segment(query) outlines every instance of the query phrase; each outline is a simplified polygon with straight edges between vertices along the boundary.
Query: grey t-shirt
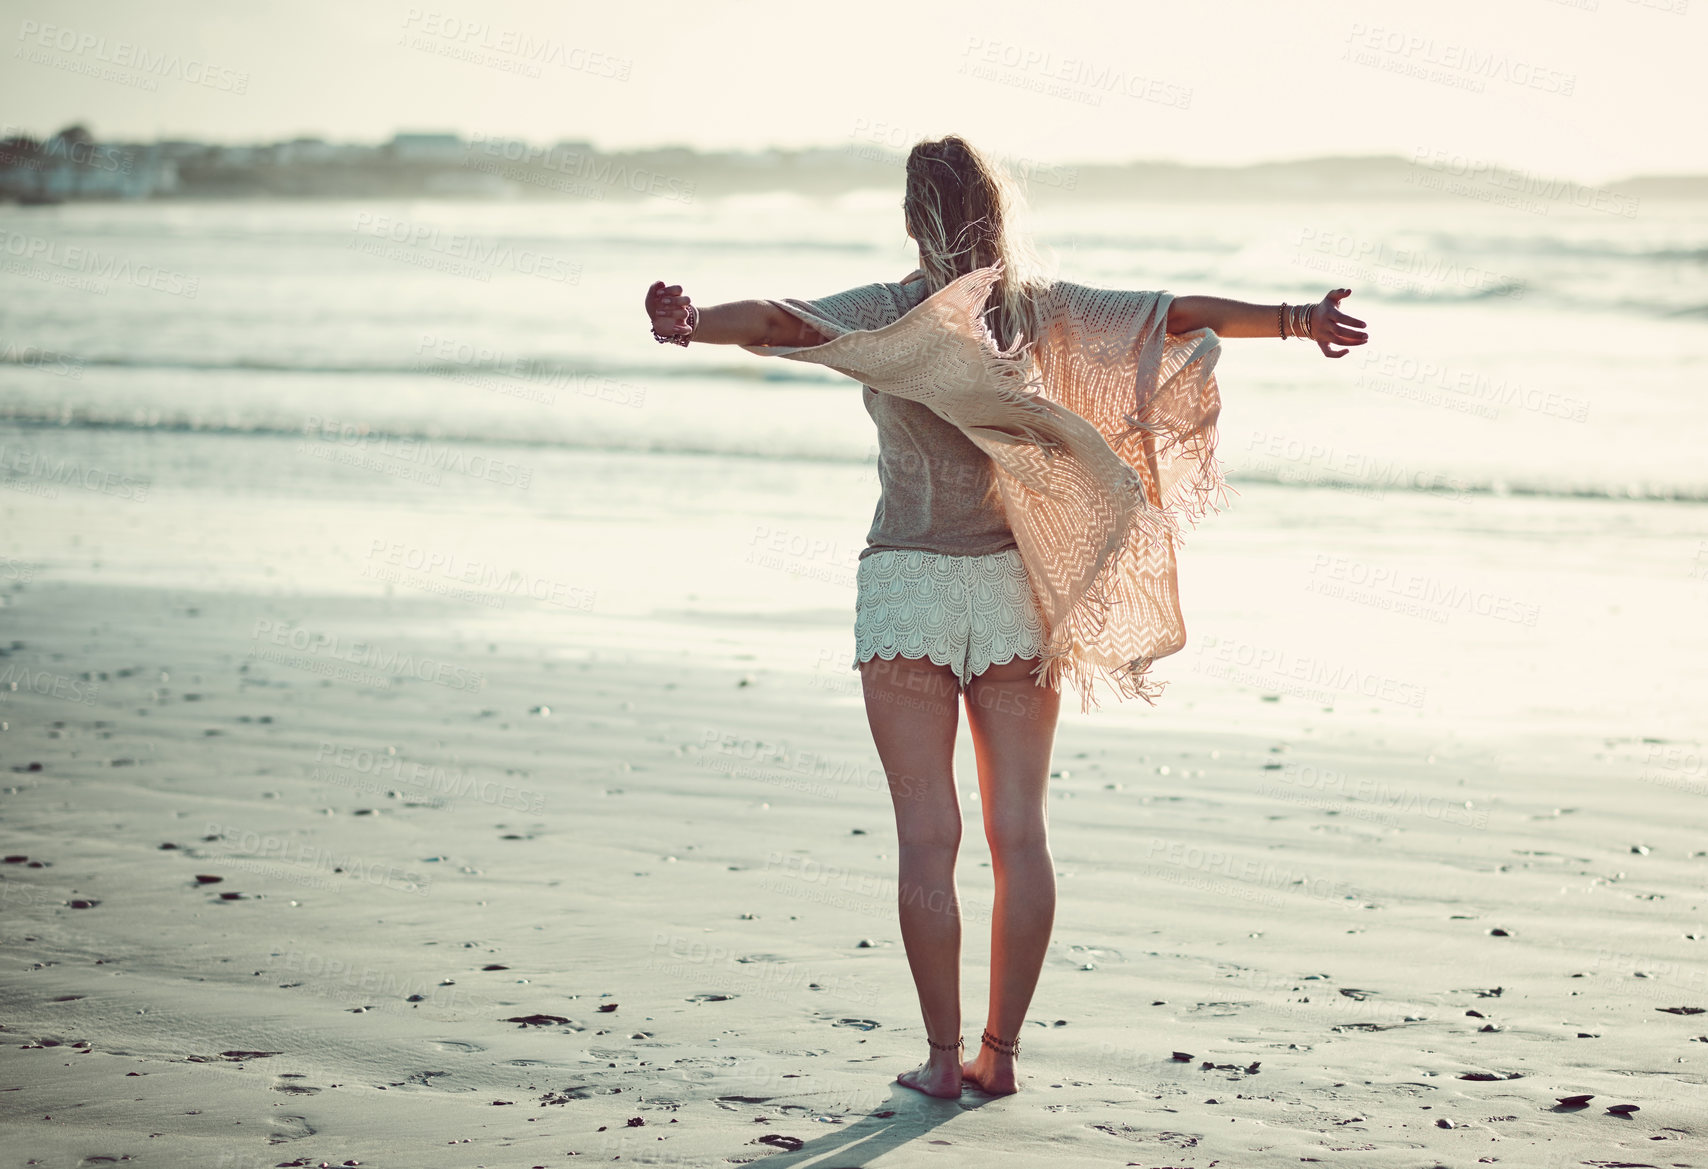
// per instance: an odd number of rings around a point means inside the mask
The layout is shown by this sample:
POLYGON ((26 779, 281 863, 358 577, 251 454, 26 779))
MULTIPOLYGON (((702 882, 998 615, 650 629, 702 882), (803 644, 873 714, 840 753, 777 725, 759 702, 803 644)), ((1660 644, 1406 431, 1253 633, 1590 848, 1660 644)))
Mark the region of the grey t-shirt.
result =
MULTIPOLYGON (((920 549, 953 556, 978 556, 1018 547, 1000 502, 982 503, 993 476, 993 462, 958 427, 919 402, 863 386, 863 401, 878 430, 878 471, 881 493, 861 558, 884 549, 920 549)), ((896 319, 924 299, 926 292, 924 280, 895 287, 896 319)))

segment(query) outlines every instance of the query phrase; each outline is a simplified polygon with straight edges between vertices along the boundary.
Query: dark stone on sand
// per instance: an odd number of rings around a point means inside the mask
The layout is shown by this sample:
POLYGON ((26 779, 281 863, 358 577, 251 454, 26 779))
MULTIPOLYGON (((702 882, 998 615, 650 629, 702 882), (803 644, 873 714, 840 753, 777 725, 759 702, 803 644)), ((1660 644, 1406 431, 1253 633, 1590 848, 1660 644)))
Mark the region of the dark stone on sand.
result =
POLYGON ((1490 936, 1501 937, 1512 936, 1505 929, 1496 927, 1489 930, 1490 936))
POLYGON ((626 1122, 627 1127, 641 1127, 645 1125, 644 1118, 638 1116, 629 1118, 626 1122))
POLYGON ((413 994, 406 997, 406 1001, 414 1003, 425 1001, 425 996, 418 994, 413 994))
POLYGON ((1564 1108, 1573 1109, 1585 1107, 1595 1097, 1592 1093, 1557 1098, 1558 1105, 1564 1108))
POLYGON ((1486 1024, 1478 1029, 1478 1033, 1494 1033, 1501 1030, 1496 1024, 1486 1024))
POLYGON ((1620 1104, 1608 1107, 1607 1112, 1611 1114, 1625 1116, 1640 1110, 1639 1106, 1632 1104, 1620 1104))
POLYGON ((1463 1073, 1457 1077, 1462 1080, 1483 1082, 1500 1080, 1505 1077, 1489 1073, 1463 1073))
POLYGON ((857 828, 851 829, 851 835, 862 835, 867 834, 865 829, 857 828))
POLYGON ((201 884, 210 884, 223 882, 224 878, 218 875, 204 874, 195 874, 195 880, 201 884))
POLYGON ((1174 1051, 1171 1056, 1172 1060, 1182 1062, 1191 1062, 1195 1057, 1191 1054, 1178 1051, 1174 1051))
POLYGON ((218 895, 221 900, 230 901, 249 899, 249 895, 238 892, 223 892, 218 895))
POLYGON ((600 1013, 609 1013, 614 1012, 619 1008, 619 1003, 611 1003, 599 1004, 597 1008, 600 1013))
POLYGON ((1481 1012, 1474 1009, 1469 1009, 1465 1011, 1465 1016, 1477 1018, 1486 1018, 1481 1012))
POLYGON ((4 858, 4 863, 13 864, 25 863, 28 859, 27 855, 17 854, 9 855, 4 858))
POLYGON ((1689 1006, 1680 1006, 1676 1007, 1655 1008, 1657 1011, 1679 1015, 1695 1015, 1704 1013, 1708 1008, 1689 1006))
POLYGON ((175 844, 176 843, 166 842, 157 846, 161 850, 174 850, 180 847, 175 844))
POLYGON ((509 969, 506 965, 500 964, 489 964, 482 967, 482 971, 500 971, 509 969))
POLYGON ((767 1134, 757 1139, 757 1143, 765 1144, 791 1152, 797 1151, 803 1147, 805 1142, 801 1138, 779 1134, 767 1134))
POLYGON ((856 948, 875 948, 875 943, 870 939, 861 939, 857 944, 856 948))
POLYGON ((1438 1118, 1435 1122, 1438 1127, 1446 1129, 1451 1129, 1455 1127, 1454 1122, 1447 1118, 1438 1118))
POLYGON ((502 1020, 526 1026, 543 1026, 565 1024, 570 1022, 569 1018, 546 1014, 532 1014, 532 1015, 513 1017, 502 1020))
POLYGON ((270 1057, 282 1053, 274 1051, 252 1051, 233 1050, 220 1053, 224 1059, 235 1061, 258 1059, 270 1057))
POLYGON ((97 900, 91 899, 80 899, 73 899, 67 902, 68 906, 74 909, 86 909, 96 907, 101 903, 97 900))

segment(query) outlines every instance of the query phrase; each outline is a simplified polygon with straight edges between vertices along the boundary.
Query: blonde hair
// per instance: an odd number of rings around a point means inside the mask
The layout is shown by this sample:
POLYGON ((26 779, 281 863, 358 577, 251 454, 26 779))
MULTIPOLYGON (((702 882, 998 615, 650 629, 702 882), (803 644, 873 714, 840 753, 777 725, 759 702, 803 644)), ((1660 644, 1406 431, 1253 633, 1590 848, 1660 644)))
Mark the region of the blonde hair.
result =
POLYGON ((1002 167, 956 134, 915 143, 907 158, 903 209, 907 228, 917 243, 929 293, 934 293, 958 277, 1001 261, 1004 274, 992 289, 987 325, 999 348, 1008 352, 1021 338, 1027 343, 1038 339, 1037 297, 1048 285, 1035 254, 1022 234, 1013 230, 1015 214, 1021 209, 1020 193, 1002 167))

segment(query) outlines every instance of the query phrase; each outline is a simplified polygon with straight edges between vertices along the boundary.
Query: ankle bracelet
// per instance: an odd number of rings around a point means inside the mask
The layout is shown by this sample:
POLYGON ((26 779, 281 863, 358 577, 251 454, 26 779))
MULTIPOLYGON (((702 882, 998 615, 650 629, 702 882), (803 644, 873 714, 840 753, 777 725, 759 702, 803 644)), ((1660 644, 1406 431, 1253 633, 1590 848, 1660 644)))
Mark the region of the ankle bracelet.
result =
POLYGON ((929 1046, 938 1050, 955 1050, 964 1047, 964 1039, 959 1037, 952 1043, 939 1043, 932 1041, 928 1037, 927 1041, 929 1046))
POLYGON ((986 1028, 982 1035, 982 1043, 1000 1053, 1017 1057, 1020 1050, 1020 1041, 1018 1037, 1011 1041, 1006 1042, 996 1039, 986 1028))

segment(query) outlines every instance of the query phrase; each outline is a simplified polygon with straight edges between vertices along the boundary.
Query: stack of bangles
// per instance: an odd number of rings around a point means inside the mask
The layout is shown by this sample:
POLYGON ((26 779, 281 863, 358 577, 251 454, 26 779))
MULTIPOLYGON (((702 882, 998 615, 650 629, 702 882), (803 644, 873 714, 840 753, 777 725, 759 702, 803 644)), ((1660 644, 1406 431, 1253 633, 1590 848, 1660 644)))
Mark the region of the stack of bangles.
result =
POLYGON ((1278 308, 1278 331, 1282 340, 1293 336, 1312 337, 1312 318, 1315 305, 1288 306, 1284 301, 1278 308))
POLYGON ((696 306, 689 305, 688 333, 679 334, 659 334, 655 328, 652 333, 655 340, 660 343, 671 343, 686 347, 689 343, 689 338, 697 327, 699 312, 696 306))

